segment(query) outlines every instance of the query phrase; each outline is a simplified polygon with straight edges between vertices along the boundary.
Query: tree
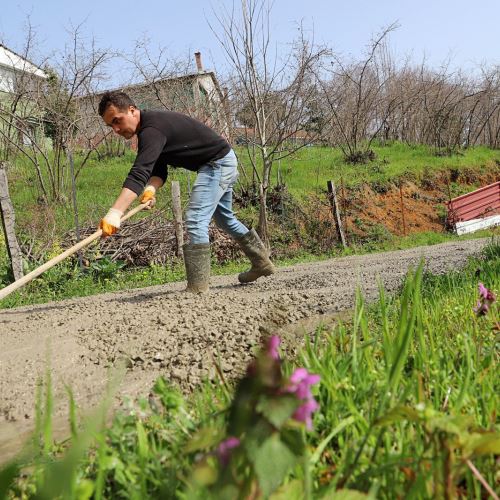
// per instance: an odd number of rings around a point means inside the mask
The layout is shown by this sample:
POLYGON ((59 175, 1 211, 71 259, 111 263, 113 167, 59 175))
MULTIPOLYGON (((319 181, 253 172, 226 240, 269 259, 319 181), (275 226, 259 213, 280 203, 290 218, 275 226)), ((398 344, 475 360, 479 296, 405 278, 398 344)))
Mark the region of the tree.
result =
MULTIPOLYGON (((36 78, 31 72, 25 71, 19 72, 12 92, 7 99, 0 102, 0 138, 2 139, 4 156, 20 155, 34 168, 39 201, 61 201, 66 198, 65 191, 70 185, 70 172, 67 155, 68 150, 78 149, 80 153, 76 171, 77 175, 97 145, 96 143, 79 144, 77 131, 81 130, 82 117, 78 112, 78 98, 86 93, 94 81, 102 77, 100 69, 110 56, 107 50, 98 49, 93 42, 85 39, 82 34, 82 29, 79 25, 70 34, 70 42, 63 51, 45 64, 45 78, 36 78)), ((33 32, 29 30, 23 58, 28 61, 33 43, 33 32)))
MULTIPOLYGON (((278 54, 278 49, 271 41, 271 8, 268 0, 242 0, 239 14, 221 6, 220 13, 214 13, 219 27, 211 27, 225 54, 230 66, 230 83, 232 90, 232 102, 236 105, 243 123, 253 125, 247 132, 246 150, 259 191, 260 210, 257 230, 264 243, 268 246, 267 192, 270 185, 270 173, 275 162, 292 154, 305 145, 305 141, 296 141, 297 132, 303 132, 310 120, 308 103, 314 98, 314 83, 316 69, 328 51, 317 47, 305 37, 303 26, 298 27, 298 35, 285 54, 278 54)), ((310 141, 316 140, 312 131, 310 141)))
POLYGON ((370 42, 365 57, 360 61, 346 62, 334 53, 329 67, 323 68, 323 74, 317 77, 322 90, 326 113, 330 126, 327 132, 330 144, 339 146, 342 150, 346 160, 354 163, 363 162, 372 157, 371 144, 386 124, 398 101, 398 96, 390 94, 389 89, 394 73, 385 41, 388 35, 397 28, 396 24, 391 24, 370 42))

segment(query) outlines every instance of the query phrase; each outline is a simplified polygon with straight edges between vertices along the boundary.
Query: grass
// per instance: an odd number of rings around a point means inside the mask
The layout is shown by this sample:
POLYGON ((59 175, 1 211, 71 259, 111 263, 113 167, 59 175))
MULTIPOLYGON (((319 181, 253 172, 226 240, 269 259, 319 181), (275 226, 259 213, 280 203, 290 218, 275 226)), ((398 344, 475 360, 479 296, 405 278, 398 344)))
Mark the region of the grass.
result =
MULTIPOLYGON (((490 260, 486 262, 472 262, 465 272, 455 272, 445 276, 424 275, 422 281, 407 282, 401 296, 388 301, 384 298, 365 316, 363 301, 358 300, 352 325, 340 328, 327 339, 323 349, 310 343, 302 357, 303 363, 311 370, 322 375, 322 401, 329 411, 325 417, 323 435, 353 413, 357 423, 348 429, 337 443, 338 449, 332 464, 325 464, 319 475, 327 475, 332 469, 338 482, 366 490, 376 481, 380 498, 452 498, 461 486, 468 496, 480 497, 480 486, 464 466, 467 454, 465 447, 475 429, 499 430, 497 414, 500 379, 494 369, 498 356, 495 346, 498 339, 498 308, 487 320, 475 318, 472 310, 475 300, 477 281, 477 268, 481 268, 480 278, 497 292, 500 282, 500 249, 497 245, 490 250, 490 260), (446 474, 453 476, 451 491, 447 491, 446 474), (353 450, 347 443, 357 443, 353 450), (341 464, 342 472, 333 464, 341 464), (447 447, 453 456, 446 456, 447 447)), ((478 456, 482 470, 486 472, 490 484, 495 485, 495 458, 478 456)), ((491 436, 492 443, 499 438, 497 434, 491 436)))
MULTIPOLYGON (((401 177, 408 177, 418 181, 430 174, 453 169, 459 172, 465 169, 473 169, 479 173, 495 166, 500 159, 500 152, 483 147, 472 148, 451 156, 436 156, 432 148, 422 145, 411 146, 401 143, 393 143, 386 146, 373 145, 373 149, 376 154, 376 160, 366 164, 353 165, 345 163, 340 150, 335 148, 307 147, 300 150, 294 155, 274 167, 272 174, 272 184, 277 182, 278 172, 292 194, 298 198, 307 196, 311 192, 325 191, 327 180, 332 180, 339 186, 353 187, 362 183, 386 184, 401 177)), ((245 166, 249 164, 245 151, 240 149, 239 158, 245 166)))
MULTIPOLYGON (((430 173, 453 169, 458 171, 468 168, 480 173, 496 167, 500 161, 500 152, 483 147, 470 148, 459 154, 448 157, 437 157, 428 146, 409 146, 398 142, 385 146, 373 146, 378 159, 365 165, 350 165, 343 161, 341 152, 338 148, 308 147, 301 149, 295 155, 274 165, 271 185, 276 184, 278 172, 293 196, 300 200, 313 192, 323 192, 326 188, 326 180, 332 180, 340 185, 342 181, 347 188, 366 182, 383 184, 403 176, 421 179, 430 173)), ((80 219, 83 224, 96 224, 115 199, 134 160, 136 154, 129 149, 124 156, 100 162, 93 158, 86 165, 77 180, 77 201, 80 219)), ((40 229, 52 229, 59 235, 75 226, 69 190, 65 202, 45 208, 37 203, 38 193, 32 168, 25 162, 20 160, 9 173, 11 195, 20 227, 27 227, 41 217, 40 229)), ((170 169, 169 180, 179 180, 185 204, 189 188, 195 180, 195 173, 180 169, 170 169)), ((244 149, 236 148, 241 163, 250 176, 250 165, 244 149)), ((164 191, 158 198, 158 207, 170 207, 169 195, 164 191)), ((78 156, 74 160, 78 166, 78 156)))
MULTIPOLYGON (((382 293, 377 304, 366 305, 359 293, 352 317, 329 331, 319 327, 295 359, 287 359, 282 370, 289 375, 297 365, 321 375, 321 384, 313 392, 321 407, 314 415, 314 431, 303 434, 307 446, 293 445, 301 460, 289 460, 279 490, 270 498, 384 498, 485 498, 486 488, 499 489, 496 457, 500 452, 498 347, 500 310, 496 302, 486 316, 477 317, 472 309, 478 299, 477 285, 480 280, 498 296, 500 289, 500 245, 493 241, 479 258, 471 259, 465 269, 439 276, 423 273, 422 267, 409 275, 399 295, 391 298, 382 293)), ((206 383, 194 394, 186 398, 160 378, 149 397, 130 403, 126 410, 118 413, 110 429, 99 431, 94 423, 75 433, 72 446, 62 448, 51 441, 49 419, 50 391, 40 415, 40 442, 37 453, 5 467, 0 473, 0 490, 24 498, 52 498, 60 494, 65 498, 119 498, 223 498, 233 479, 253 481, 255 497, 270 485, 265 475, 252 472, 252 462, 241 469, 243 451, 235 451, 227 470, 214 461, 211 452, 228 431, 232 416, 227 411, 234 394, 226 382, 206 383), (65 470, 64 478, 55 472, 65 470)), ((268 475, 276 474, 283 461, 283 445, 292 446, 289 434, 295 426, 283 430, 277 425, 271 437, 277 448, 267 446, 269 441, 255 444, 268 450, 268 475)))
MULTIPOLYGON (((84 272, 80 271, 75 260, 66 260, 46 272, 19 290, 0 301, 0 309, 18 307, 118 291, 136 289, 185 280, 184 266, 180 260, 175 260, 166 266, 156 265, 139 268, 122 268, 120 264, 103 259, 99 262, 93 263, 84 272)), ((299 251, 295 256, 275 260, 276 265, 280 267, 344 256, 394 250, 401 250, 416 247, 463 240, 465 238, 447 233, 419 233, 405 237, 392 237, 383 241, 375 241, 362 245, 352 246, 344 250, 337 247, 328 252, 320 254, 299 251)), ((234 275, 247 269, 249 264, 245 259, 220 264, 212 261, 211 275, 234 275)), ((4 248, 0 247, 0 287, 5 286, 10 282, 7 254, 4 248)), ((497 229, 483 230, 468 236, 470 238, 483 238, 498 233, 497 229)), ((57 255, 61 250, 55 249, 52 256, 57 255)))

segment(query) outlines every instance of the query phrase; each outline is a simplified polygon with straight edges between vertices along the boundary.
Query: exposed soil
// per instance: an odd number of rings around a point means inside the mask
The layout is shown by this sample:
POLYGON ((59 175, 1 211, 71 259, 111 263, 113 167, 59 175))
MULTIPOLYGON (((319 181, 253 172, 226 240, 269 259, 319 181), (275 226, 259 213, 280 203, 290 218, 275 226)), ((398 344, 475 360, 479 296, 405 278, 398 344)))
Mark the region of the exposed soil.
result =
POLYGON ((78 406, 86 412, 103 397, 112 368, 123 361, 127 368, 117 395, 146 396, 156 378, 163 375, 187 391, 193 390, 203 377, 216 377, 214 358, 218 359, 224 373, 229 377, 239 374, 265 334, 278 333, 282 336, 285 349, 292 351, 299 345, 305 331, 311 331, 322 322, 331 322, 339 312, 352 308, 356 285, 360 284, 367 300, 377 297, 377 279, 381 279, 388 291, 396 290, 408 269, 424 256, 429 269, 438 274, 462 266, 468 255, 478 252, 487 240, 472 240, 401 251, 343 258, 279 269, 276 275, 245 286, 237 285, 236 276, 214 277, 209 294, 196 296, 183 292, 184 282, 10 310, 0 311, 1 348, 0 353, 0 461, 18 450, 19 444, 33 425, 37 381, 50 369, 55 398, 56 427, 60 426, 68 406, 65 385, 72 386, 78 406))
POLYGON ((407 179, 402 179, 399 185, 391 184, 380 186, 366 184, 354 190, 349 191, 344 202, 341 192, 339 199, 347 216, 347 230, 352 234, 363 239, 372 235, 380 237, 381 230, 393 235, 402 236, 428 231, 437 232, 445 232, 446 204, 452 196, 450 182, 458 182, 466 193, 473 190, 480 186, 484 186, 497 181, 500 172, 497 168, 488 173, 480 174, 471 170, 464 170, 454 176, 447 171, 430 174, 418 182, 407 179))
POLYGON ((417 187, 414 183, 406 182, 400 188, 392 187, 386 192, 380 193, 365 185, 360 194, 360 200, 369 200, 358 205, 356 210, 352 210, 356 215, 350 217, 352 231, 367 235, 375 226, 383 227, 391 234, 401 236, 424 231, 441 232, 445 230, 444 222, 438 211, 439 204, 444 202, 443 193, 435 187, 429 187, 425 189, 417 187), (356 219, 361 221, 360 225, 355 224, 356 219))

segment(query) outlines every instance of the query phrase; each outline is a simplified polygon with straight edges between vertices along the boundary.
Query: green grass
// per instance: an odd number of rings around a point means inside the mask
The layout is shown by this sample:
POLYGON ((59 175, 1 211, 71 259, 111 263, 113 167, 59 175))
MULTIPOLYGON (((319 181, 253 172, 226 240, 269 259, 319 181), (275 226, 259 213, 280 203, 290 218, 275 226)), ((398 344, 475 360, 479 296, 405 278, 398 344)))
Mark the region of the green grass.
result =
MULTIPOLYGON (((394 300, 382 300, 365 315, 362 300, 358 301, 352 324, 339 328, 325 339, 318 336, 314 344, 310 342, 301 360, 309 369, 322 375, 321 401, 328 410, 321 422, 323 436, 349 416, 354 414, 356 422, 334 444, 333 464, 324 463, 318 474, 327 475, 330 470, 338 483, 366 491, 377 483, 379 498, 439 498, 447 496, 446 473, 453 477, 452 497, 456 494, 457 484, 461 484, 469 497, 479 497, 481 488, 464 465, 468 456, 467 443, 473 442, 472 434, 480 429, 498 432, 490 438, 498 444, 499 421, 497 415, 500 378, 494 367, 499 362, 496 347, 498 340, 498 305, 489 318, 476 318, 472 310, 477 294, 477 281, 482 280, 498 294, 500 282, 500 253, 498 245, 492 248, 489 262, 473 261, 464 272, 458 271, 445 276, 425 275, 421 284, 416 280, 407 284, 401 296, 394 300), (482 272, 478 279, 475 275, 480 266, 482 272), (447 447, 453 455, 447 457, 447 447)), ((496 482, 494 457, 477 454, 473 459, 492 486, 496 482)))
MULTIPOLYGON (((275 165, 272 174, 272 184, 276 183, 279 168, 282 178, 291 193, 299 198, 306 196, 312 191, 324 191, 328 180, 334 181, 338 187, 342 184, 349 188, 363 183, 373 183, 384 184, 402 177, 420 180, 427 175, 450 169, 460 171, 468 167, 480 173, 494 167, 500 160, 500 152, 483 147, 472 148, 451 156, 436 156, 433 149, 422 145, 409 146, 402 143, 393 143, 386 146, 372 146, 377 158, 373 162, 357 165, 345 164, 341 152, 338 148, 306 147, 300 150, 293 156, 275 165)), ((251 166, 244 149, 238 149, 239 159, 246 167, 251 166)))
MULTIPOLYGON (((329 331, 319 327, 296 358, 285 360, 284 372, 288 374, 298 365, 322 376, 314 395, 321 405, 314 417, 314 430, 304 435, 308 447, 294 449, 303 459, 289 462, 279 496, 271 498, 336 498, 334 491, 349 489, 351 496, 337 498, 397 498, 483 498, 487 494, 479 479, 498 491, 498 473, 494 455, 500 452, 498 347, 500 312, 497 301, 486 316, 477 317, 472 310, 477 300, 478 279, 498 296, 500 292, 500 245, 493 241, 478 259, 471 259, 465 269, 440 276, 422 274, 421 268, 409 276, 400 293, 391 299, 382 294, 378 303, 368 307, 359 294, 352 317, 329 331), (471 463, 479 472, 472 473, 471 463)), ((217 485, 230 483, 234 478, 250 478, 263 487, 269 484, 261 471, 254 477, 251 468, 238 469, 238 453, 231 464, 232 480, 212 459, 211 450, 224 436, 233 389, 221 382, 203 384, 195 394, 186 398, 160 378, 153 389, 154 397, 144 398, 118 413, 110 429, 100 432, 95 418, 78 430, 72 413, 73 445, 65 446, 51 442, 50 423, 50 383, 46 381, 45 400, 39 396, 37 449, 0 471, 0 494, 10 488, 11 495, 26 498, 90 498, 225 498, 217 485)), ((269 474, 284 459, 269 447, 269 474)), ((285 439, 285 432, 274 430, 272 439, 285 439)))
MULTIPOLYGON (((277 163, 272 170, 272 185, 277 182, 278 169, 291 194, 299 199, 305 197, 310 193, 326 190, 326 180, 334 180, 339 187, 342 181, 347 188, 367 182, 383 184, 403 176, 419 179, 430 173, 452 169, 460 170, 468 168, 480 173, 495 168, 500 159, 500 152, 483 147, 472 148, 450 157, 436 157, 432 149, 426 146, 409 146, 398 142, 384 147, 373 146, 378 158, 367 165, 349 165, 343 161, 341 152, 338 148, 308 147, 301 149, 295 155, 277 163)), ((77 180, 77 201, 81 224, 96 224, 115 199, 134 160, 136 154, 129 149, 124 156, 100 162, 93 158, 87 163, 77 180)), ((54 204, 45 208, 37 203, 38 194, 32 167, 20 159, 9 174, 11 195, 20 227, 28 226, 45 214, 49 215, 49 224, 43 218, 39 223, 41 229, 51 230, 51 220, 57 235, 74 227, 73 213, 69 188, 65 194, 67 200, 61 204, 54 204)), ((168 180, 180 180, 184 203, 187 199, 188 185, 194 182, 196 174, 182 169, 170 169, 168 180)), ((240 162, 251 176, 250 164, 243 148, 237 148, 240 162)), ((165 189, 158 197, 159 208, 170 206, 169 190, 165 189)), ((74 164, 80 163, 77 155, 74 164)))

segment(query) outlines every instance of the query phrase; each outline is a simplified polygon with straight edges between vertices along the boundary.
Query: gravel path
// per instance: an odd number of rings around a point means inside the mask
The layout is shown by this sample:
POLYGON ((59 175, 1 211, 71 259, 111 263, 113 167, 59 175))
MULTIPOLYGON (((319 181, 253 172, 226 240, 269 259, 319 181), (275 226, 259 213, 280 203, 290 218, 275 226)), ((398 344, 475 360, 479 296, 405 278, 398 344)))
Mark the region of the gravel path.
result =
POLYGON ((236 276, 213 277, 211 291, 201 297, 183 293, 184 282, 9 310, 0 311, 0 458, 10 455, 33 424, 36 383, 50 366, 54 390, 56 419, 62 419, 68 410, 65 384, 71 385, 80 408, 88 409, 102 398, 112 367, 122 361, 128 367, 117 394, 147 395, 154 380, 161 374, 178 383, 186 390, 193 389, 204 376, 214 376, 214 359, 219 359, 223 370, 229 376, 237 374, 258 345, 263 334, 279 332, 290 347, 308 330, 323 321, 328 322, 340 312, 352 307, 356 286, 360 284, 366 298, 371 301, 377 297, 377 279, 382 280, 387 291, 395 291, 409 267, 417 265, 421 257, 425 257, 428 269, 437 274, 462 266, 470 254, 477 253, 488 240, 470 240, 407 250, 341 258, 279 269, 277 274, 247 286, 236 285, 236 276))

